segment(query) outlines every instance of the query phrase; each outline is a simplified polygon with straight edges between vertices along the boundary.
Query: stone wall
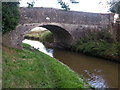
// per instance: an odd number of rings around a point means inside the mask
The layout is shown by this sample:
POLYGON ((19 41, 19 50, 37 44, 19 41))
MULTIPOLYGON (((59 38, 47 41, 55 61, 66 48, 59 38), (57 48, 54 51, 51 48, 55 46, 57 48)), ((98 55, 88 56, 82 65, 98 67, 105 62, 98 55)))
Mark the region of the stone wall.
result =
POLYGON ((114 18, 114 16, 113 18, 114 14, 109 14, 93 13, 84 12, 70 11, 66 11, 57 9, 49 8, 42 8, 38 7, 30 8, 22 8, 24 7, 20 8, 21 15, 21 19, 20 23, 36 23, 51 22, 59 23, 74 24, 90 25, 106 25, 104 26, 111 24, 109 23, 113 22, 114 18))
POLYGON ((20 8, 21 15, 19 24, 16 28, 16 30, 14 30, 3 35, 3 44, 8 46, 21 49, 22 48, 21 45, 23 38, 24 40, 24 35, 29 31, 34 28, 40 26, 44 27, 50 30, 55 35, 57 39, 56 42, 60 43, 64 43, 68 45, 68 44, 70 45, 74 43, 86 34, 89 34, 89 32, 95 32, 100 30, 104 28, 107 28, 114 20, 113 14, 106 14, 94 13, 82 12, 70 11, 66 11, 50 8, 41 8, 37 7, 31 8, 22 8, 24 7, 20 8))

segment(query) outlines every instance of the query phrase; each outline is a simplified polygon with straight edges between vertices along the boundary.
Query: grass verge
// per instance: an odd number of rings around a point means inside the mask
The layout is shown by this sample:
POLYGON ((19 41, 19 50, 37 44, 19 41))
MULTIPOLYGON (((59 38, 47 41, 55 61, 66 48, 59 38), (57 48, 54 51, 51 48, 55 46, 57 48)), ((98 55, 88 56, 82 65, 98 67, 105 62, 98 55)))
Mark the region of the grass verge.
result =
POLYGON ((80 52, 85 54, 104 58, 111 60, 120 62, 120 42, 118 42, 114 41, 113 37, 109 30, 109 28, 105 28, 107 29, 103 29, 100 31, 95 32, 91 32, 87 33, 84 37, 80 38, 80 40, 75 44, 71 46, 71 49, 76 52, 80 52))
MULTIPOLYGON (((62 64, 55 59, 41 52, 35 50, 33 51, 27 50, 29 49, 19 50, 11 48, 10 48, 3 46, 3 88, 86 88, 90 87, 85 85, 87 85, 85 81, 83 81, 83 80, 79 75, 74 72, 68 67, 63 64, 62 64)), ((29 48, 29 45, 25 45, 24 43, 25 46, 23 46, 29 48)))
POLYGON ((50 30, 46 30, 44 31, 34 31, 30 32, 27 34, 26 34, 25 38, 27 39, 31 39, 35 40, 33 39, 38 40, 42 42, 45 43, 47 42, 48 43, 53 43, 54 41, 54 37, 52 33, 53 32, 48 31, 50 30))
POLYGON ((78 42, 74 45, 73 45, 71 49, 73 50, 71 51, 79 52, 90 55, 95 56, 97 56, 105 58, 110 60, 119 61, 120 63, 119 59, 120 57, 119 46, 120 48, 120 43, 110 43, 102 41, 90 41, 83 43, 82 44, 80 40, 79 42, 78 42))
POLYGON ((46 42, 51 43, 55 42, 54 41, 54 37, 52 32, 48 31, 47 31, 43 33, 42 33, 40 37, 40 41, 44 43, 46 42))

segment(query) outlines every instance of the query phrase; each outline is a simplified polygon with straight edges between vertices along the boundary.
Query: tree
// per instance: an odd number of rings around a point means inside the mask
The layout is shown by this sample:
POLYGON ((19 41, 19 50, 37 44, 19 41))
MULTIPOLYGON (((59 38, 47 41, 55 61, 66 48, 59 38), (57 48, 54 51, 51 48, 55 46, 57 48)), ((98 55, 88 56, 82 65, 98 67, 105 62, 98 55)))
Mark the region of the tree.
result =
POLYGON ((110 10, 109 8, 110 11, 119 15, 119 19, 120 17, 120 1, 118 0, 113 0, 109 2, 110 6, 110 10))
POLYGON ((18 11, 19 6, 19 2, 2 2, 2 32, 3 34, 7 32, 15 29, 18 24, 20 16, 19 9, 18 11))
POLYGON ((70 10, 69 5, 63 1, 62 0, 58 2, 61 6, 61 8, 64 8, 62 9, 66 11, 70 10))
POLYGON ((34 0, 30 1, 32 2, 27 2, 28 6, 28 8, 32 8, 34 6, 35 2, 34 0))
MULTIPOLYGON (((68 3, 63 2, 65 1, 59 0, 58 1, 58 2, 61 6, 61 8, 64 8, 62 9, 66 11, 70 10, 68 3)), ((79 2, 75 0, 68 0, 73 4, 78 4, 79 2)))
POLYGON ((74 0, 70 0, 71 3, 75 4, 80 3, 78 1, 74 0))

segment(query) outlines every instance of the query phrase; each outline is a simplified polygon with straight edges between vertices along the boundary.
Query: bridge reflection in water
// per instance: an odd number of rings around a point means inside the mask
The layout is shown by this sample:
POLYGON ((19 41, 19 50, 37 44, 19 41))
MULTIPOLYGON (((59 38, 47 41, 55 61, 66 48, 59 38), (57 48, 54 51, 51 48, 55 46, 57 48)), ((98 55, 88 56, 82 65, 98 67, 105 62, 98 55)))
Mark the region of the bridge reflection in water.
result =
POLYGON ((118 65, 120 64, 116 63, 102 59, 97 58, 93 57, 80 54, 59 49, 49 49, 45 47, 42 43, 38 41, 28 40, 25 39, 23 42, 28 44, 37 49, 57 59, 67 65, 72 69, 79 74, 84 76, 87 81, 88 79, 88 83, 98 88, 118 88, 118 65))

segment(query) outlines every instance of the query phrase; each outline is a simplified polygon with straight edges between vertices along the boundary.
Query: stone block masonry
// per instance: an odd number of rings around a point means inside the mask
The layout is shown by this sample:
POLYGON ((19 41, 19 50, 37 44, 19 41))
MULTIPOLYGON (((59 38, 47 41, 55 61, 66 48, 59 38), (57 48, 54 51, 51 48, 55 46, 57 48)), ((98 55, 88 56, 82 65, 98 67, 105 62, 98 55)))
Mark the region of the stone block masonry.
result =
POLYGON ((54 34, 55 38, 55 42, 57 45, 61 45, 61 43, 63 47, 68 45, 69 46, 74 43, 82 37, 89 32, 93 32, 98 31, 104 28, 106 28, 110 26, 113 21, 114 23, 114 14, 110 13, 109 14, 95 13, 82 12, 74 11, 65 11, 57 9, 51 8, 44 8, 38 7, 28 8, 22 7, 19 9, 21 14, 19 25, 16 28, 16 30, 14 30, 3 35, 3 44, 8 46, 21 49, 22 48, 21 45, 23 38, 24 40, 24 35, 32 29, 39 26, 44 27, 49 30, 54 34))

